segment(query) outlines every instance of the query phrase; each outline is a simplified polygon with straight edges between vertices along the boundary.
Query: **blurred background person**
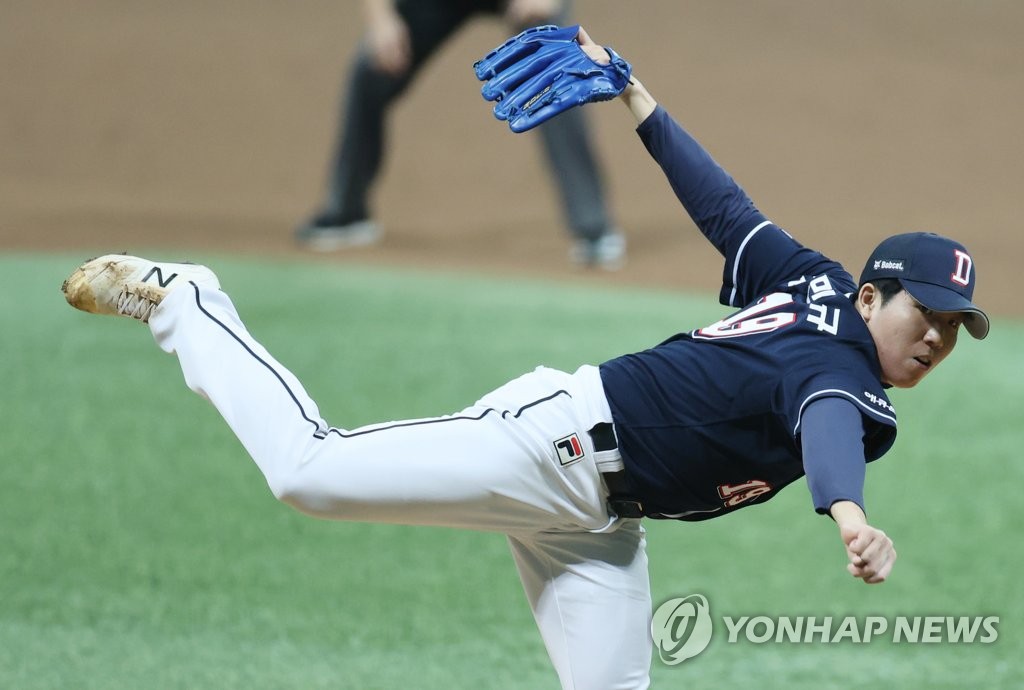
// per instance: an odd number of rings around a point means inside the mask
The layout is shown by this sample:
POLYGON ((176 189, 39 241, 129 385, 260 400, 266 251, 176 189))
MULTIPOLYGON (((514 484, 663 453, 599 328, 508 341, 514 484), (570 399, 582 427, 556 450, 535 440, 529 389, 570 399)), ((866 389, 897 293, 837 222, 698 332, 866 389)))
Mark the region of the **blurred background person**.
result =
MULTIPOLYGON (((366 31, 351 68, 325 196, 318 210, 295 231, 298 244, 315 251, 331 251, 375 243, 382 235, 370 209, 369 196, 383 161, 388 108, 405 91, 429 57, 471 17, 482 14, 502 17, 514 32, 539 24, 568 24, 571 0, 364 0, 366 31)), ((612 220, 605 198, 603 177, 594 152, 583 110, 574 109, 538 128, 572 239, 570 258, 576 264, 613 270, 619 268, 625 260, 626 240, 612 220)))

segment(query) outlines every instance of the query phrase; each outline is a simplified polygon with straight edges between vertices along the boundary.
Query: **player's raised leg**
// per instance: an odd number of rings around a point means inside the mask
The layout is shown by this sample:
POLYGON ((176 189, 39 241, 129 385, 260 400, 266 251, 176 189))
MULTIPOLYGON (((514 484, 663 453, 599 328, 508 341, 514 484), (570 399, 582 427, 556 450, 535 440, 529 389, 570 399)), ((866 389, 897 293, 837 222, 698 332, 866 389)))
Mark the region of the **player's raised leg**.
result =
POLYGON ((352 430, 329 427, 299 381, 249 334, 227 295, 218 289, 212 272, 193 266, 196 278, 206 278, 209 287, 183 280, 181 266, 121 257, 116 265, 132 267, 113 272, 88 263, 65 283, 69 302, 89 312, 130 314, 116 307, 117 302, 146 302, 146 319, 161 349, 176 354, 189 387, 212 402, 262 471, 274 495, 306 513, 334 519, 441 525, 501 531, 539 529, 601 529, 609 522, 599 472, 591 461, 562 466, 552 441, 573 433, 586 444, 586 429, 598 420, 572 393, 579 377, 551 370, 534 372, 503 386, 457 415, 375 425, 352 430), (135 276, 163 275, 166 287, 139 286, 135 276))
POLYGON ((484 397, 481 402, 450 416, 381 423, 349 430, 328 426, 298 379, 250 336, 224 292, 194 288, 171 294, 155 312, 149 324, 160 347, 177 355, 187 384, 214 404, 263 472, 274 495, 303 512, 330 519, 446 526, 490 530, 603 528, 608 522, 600 478, 592 462, 562 467, 552 441, 575 431, 582 438, 574 397, 562 391, 572 386, 572 376, 559 372, 529 374, 484 397))

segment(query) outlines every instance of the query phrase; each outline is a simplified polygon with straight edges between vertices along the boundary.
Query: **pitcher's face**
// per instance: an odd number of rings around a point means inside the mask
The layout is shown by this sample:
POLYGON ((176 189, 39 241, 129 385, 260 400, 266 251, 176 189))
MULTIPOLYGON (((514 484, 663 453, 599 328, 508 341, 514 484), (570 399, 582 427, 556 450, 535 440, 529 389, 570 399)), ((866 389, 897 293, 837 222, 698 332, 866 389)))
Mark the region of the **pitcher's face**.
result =
POLYGON ((904 290, 882 303, 880 292, 868 283, 862 287, 858 297, 858 308, 864 318, 875 343, 882 371, 882 381, 895 387, 904 388, 913 387, 949 355, 955 346, 964 315, 959 312, 935 312, 919 303, 904 290))

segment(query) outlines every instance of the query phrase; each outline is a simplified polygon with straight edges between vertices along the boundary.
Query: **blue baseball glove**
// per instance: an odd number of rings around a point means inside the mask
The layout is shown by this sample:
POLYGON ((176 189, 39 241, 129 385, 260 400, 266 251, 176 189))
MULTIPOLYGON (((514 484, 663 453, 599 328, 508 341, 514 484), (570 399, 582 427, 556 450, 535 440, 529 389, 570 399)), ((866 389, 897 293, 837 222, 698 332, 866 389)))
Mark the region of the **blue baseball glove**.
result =
POLYGON ((492 110, 496 118, 508 122, 510 129, 517 133, 526 131, 570 108, 591 102, 609 100, 620 94, 628 84, 632 69, 631 65, 609 48, 605 48, 611 57, 611 64, 598 64, 584 52, 577 40, 579 25, 560 28, 552 24, 525 30, 507 41, 473 65, 477 78, 485 82, 481 93, 487 101, 498 101, 492 110))

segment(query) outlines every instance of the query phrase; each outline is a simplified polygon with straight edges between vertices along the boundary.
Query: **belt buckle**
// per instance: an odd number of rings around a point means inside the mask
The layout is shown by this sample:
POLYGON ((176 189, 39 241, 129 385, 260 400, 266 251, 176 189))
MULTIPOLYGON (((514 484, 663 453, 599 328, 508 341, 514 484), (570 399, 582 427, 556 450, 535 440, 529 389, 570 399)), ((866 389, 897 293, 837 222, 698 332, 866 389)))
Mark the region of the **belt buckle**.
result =
POLYGON ((644 514, 642 502, 634 499, 610 496, 607 501, 608 505, 619 518, 643 518, 644 514))

